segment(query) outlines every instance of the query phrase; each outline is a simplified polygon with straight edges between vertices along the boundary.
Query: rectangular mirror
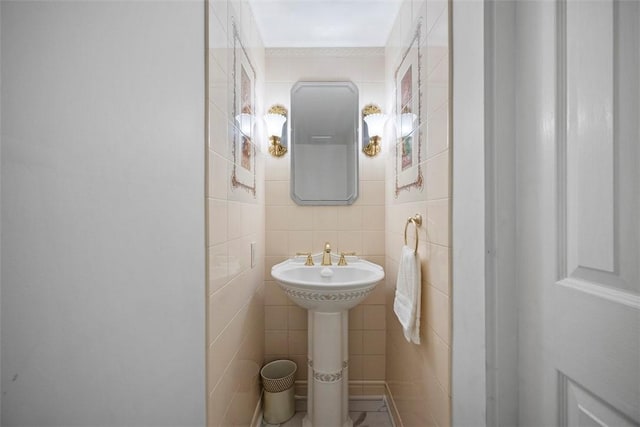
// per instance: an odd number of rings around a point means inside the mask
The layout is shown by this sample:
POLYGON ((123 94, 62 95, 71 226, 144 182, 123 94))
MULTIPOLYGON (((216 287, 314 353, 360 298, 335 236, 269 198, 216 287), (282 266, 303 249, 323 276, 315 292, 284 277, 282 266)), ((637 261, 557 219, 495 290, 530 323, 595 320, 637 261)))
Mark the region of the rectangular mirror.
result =
POLYGON ((357 136, 358 120, 358 89, 353 82, 297 82, 291 90, 291 197, 298 205, 348 205, 354 203, 358 196, 358 140, 357 136))

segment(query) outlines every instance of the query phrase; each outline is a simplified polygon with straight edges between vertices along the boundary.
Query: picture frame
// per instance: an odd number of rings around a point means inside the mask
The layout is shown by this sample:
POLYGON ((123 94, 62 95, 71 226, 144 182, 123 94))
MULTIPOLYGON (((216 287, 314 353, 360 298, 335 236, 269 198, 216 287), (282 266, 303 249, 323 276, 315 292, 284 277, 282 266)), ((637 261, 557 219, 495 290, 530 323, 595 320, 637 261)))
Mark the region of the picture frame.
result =
POLYGON ((422 167, 422 141, 425 136, 422 124, 423 108, 422 84, 423 80, 422 71, 422 56, 420 39, 422 32, 423 19, 419 19, 408 46, 404 52, 394 74, 395 90, 396 97, 395 102, 395 115, 398 119, 398 137, 396 142, 395 159, 395 198, 399 196, 402 191, 408 191, 413 188, 422 189, 424 182, 422 167))
POLYGON ((255 85, 256 79, 256 72, 240 36, 236 23, 233 21, 233 60, 232 71, 233 93, 232 115, 231 120, 233 121, 232 144, 233 169, 231 179, 232 189, 241 188, 256 197, 256 148, 253 140, 254 136, 256 107, 255 97, 256 93, 255 85))

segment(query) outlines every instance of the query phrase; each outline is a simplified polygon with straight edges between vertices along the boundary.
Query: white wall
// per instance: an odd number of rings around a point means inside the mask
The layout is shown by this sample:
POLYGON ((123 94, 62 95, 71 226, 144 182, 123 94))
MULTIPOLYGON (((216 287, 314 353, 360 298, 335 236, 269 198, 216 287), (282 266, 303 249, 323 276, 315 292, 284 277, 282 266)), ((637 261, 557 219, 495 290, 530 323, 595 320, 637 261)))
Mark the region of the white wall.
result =
MULTIPOLYGON (((1 193, 2 183, 1 177, 2 175, 1 171, 2 159, 1 153, 2 141, 2 125, 1 101, 0 103, 0 237, 2 234, 2 223, 1 219, 2 205, 1 201, 2 201, 1 193)), ((2 317, 1 313, 2 301, 1 297, 2 293, 2 270, 1 243, 0 246, 0 335, 1 337, 2 324, 2 317)), ((2 81, 1 72, 2 56, 1 41, 0 44, 0 100, 2 93, 2 81)), ((0 380, 0 423, 1 425, 2 413, 2 383, 0 380)), ((0 36, 2 33, 2 24, 1 26, 2 18, 2 7, 0 7, 0 36)), ((0 339, 0 370, 1 368, 2 364, 1 353, 2 355, 1 346, 1 338, 0 339)))
POLYGON ((1 1, 2 80, 2 256, 2 425, 101 425, 118 426, 203 425, 205 417, 204 160, 204 2, 21 2, 1 1))

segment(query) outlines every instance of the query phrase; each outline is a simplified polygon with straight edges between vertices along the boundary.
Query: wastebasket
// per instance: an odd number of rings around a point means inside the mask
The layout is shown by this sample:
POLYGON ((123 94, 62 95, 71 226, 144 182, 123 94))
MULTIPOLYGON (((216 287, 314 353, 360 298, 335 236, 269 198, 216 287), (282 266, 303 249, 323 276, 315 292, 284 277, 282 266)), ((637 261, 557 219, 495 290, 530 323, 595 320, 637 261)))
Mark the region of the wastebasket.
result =
POLYGON ((263 420, 270 424, 278 424, 283 423, 292 417, 295 413, 294 376, 297 369, 296 363, 290 360, 276 360, 265 365, 260 372, 262 379, 264 389, 263 400, 263 420))

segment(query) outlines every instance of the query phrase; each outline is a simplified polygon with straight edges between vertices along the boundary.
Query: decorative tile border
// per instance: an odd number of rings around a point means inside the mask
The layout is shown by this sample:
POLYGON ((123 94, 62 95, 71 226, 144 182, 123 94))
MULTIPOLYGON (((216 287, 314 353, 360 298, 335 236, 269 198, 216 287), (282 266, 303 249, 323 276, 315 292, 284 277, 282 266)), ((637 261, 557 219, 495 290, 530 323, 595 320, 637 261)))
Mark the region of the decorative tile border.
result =
POLYGON ((337 382, 343 379, 343 373, 344 369, 348 368, 349 364, 347 359, 342 362, 342 367, 340 371, 332 372, 328 373, 314 370, 313 367, 313 360, 307 358, 307 365, 312 369, 313 373, 313 379, 321 382, 330 383, 337 382))
POLYGON ((281 287, 286 294, 292 297, 306 300, 321 301, 347 301, 360 298, 366 296, 373 291, 373 288, 354 291, 348 291, 336 293, 328 293, 305 291, 296 290, 285 287, 281 287))

